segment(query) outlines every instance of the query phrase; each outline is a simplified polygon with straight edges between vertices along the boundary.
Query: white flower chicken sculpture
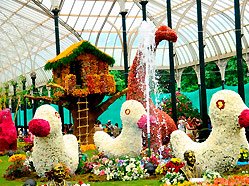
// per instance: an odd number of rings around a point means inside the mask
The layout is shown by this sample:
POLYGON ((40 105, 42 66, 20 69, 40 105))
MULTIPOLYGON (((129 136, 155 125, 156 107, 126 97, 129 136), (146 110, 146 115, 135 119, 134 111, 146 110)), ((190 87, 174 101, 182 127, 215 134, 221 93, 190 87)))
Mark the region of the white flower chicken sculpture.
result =
POLYGON ((75 172, 77 168, 79 160, 78 155, 78 145, 77 140, 75 136, 70 134, 63 136, 62 131, 62 125, 60 116, 58 112, 52 106, 48 105, 42 105, 37 109, 33 119, 29 123, 29 130, 34 136, 35 134, 34 141, 34 145, 32 154, 32 158, 35 169, 38 175, 42 177, 45 176, 45 172, 50 171, 55 164, 59 163, 63 163, 69 168, 71 175, 75 172))
MULTIPOLYGON (((95 144, 100 152, 104 152, 105 155, 113 157, 118 157, 127 155, 131 156, 135 156, 139 155, 142 149, 142 128, 146 126, 146 114, 145 110, 143 106, 140 102, 133 100, 129 100, 124 102, 121 108, 120 115, 121 115, 122 125, 123 126, 122 131, 118 137, 113 138, 103 131, 99 131, 95 132, 94 136, 94 140, 95 144)), ((150 122, 154 122, 152 117, 150 122)))
POLYGON ((249 124, 249 112, 248 108, 244 103, 240 96, 236 92, 229 90, 221 90, 214 94, 212 97, 209 109, 209 113, 211 120, 212 127, 212 131, 209 136, 205 141, 201 143, 193 142, 184 132, 179 130, 175 131, 171 135, 171 139, 172 149, 176 157, 179 157, 183 159, 183 155, 186 150, 194 150, 196 157, 196 163, 204 170, 208 169, 222 173, 229 170, 236 165, 240 151, 241 146, 248 148, 248 143, 246 139, 244 126, 249 124))

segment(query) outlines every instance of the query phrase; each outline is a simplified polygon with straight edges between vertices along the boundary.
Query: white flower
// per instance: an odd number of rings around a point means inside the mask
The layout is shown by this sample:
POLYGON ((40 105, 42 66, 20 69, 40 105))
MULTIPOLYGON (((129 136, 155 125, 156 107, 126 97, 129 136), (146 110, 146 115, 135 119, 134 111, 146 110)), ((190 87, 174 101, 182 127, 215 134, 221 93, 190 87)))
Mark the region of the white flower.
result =
POLYGON ((45 172, 50 171, 54 165, 54 164, 59 163, 63 163, 70 169, 72 174, 77 169, 78 163, 78 145, 76 137, 72 135, 70 135, 63 137, 61 130, 61 122, 59 118, 53 114, 57 111, 51 106, 47 105, 43 105, 37 109, 34 119, 44 119, 49 121, 50 127, 50 134, 46 137, 39 137, 35 136, 33 149, 32 156, 34 166, 37 173, 41 177, 45 176, 45 172))
POLYGON ((174 131, 171 135, 171 142, 173 146, 174 155, 183 159, 183 155, 186 150, 193 150, 196 156, 196 160, 199 165, 204 170, 208 168, 209 169, 220 172, 225 172, 231 170, 236 164, 238 159, 239 151, 241 144, 248 148, 248 142, 246 141, 245 130, 238 127, 238 117, 240 113, 243 109, 247 108, 243 101, 238 94, 232 91, 227 90, 223 90, 214 94, 211 100, 210 109, 210 116, 212 123, 213 128, 211 133, 206 141, 202 143, 196 143, 191 140, 183 133, 179 131, 174 131), (222 110, 217 107, 217 101, 224 101, 225 106, 222 110))

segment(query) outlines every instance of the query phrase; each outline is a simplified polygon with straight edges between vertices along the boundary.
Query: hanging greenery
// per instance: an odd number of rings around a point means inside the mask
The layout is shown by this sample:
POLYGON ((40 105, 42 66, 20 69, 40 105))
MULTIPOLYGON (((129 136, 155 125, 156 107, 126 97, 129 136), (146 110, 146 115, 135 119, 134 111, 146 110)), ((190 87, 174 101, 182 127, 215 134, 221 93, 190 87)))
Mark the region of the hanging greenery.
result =
POLYGON ((82 40, 82 41, 79 42, 72 45, 65 50, 57 56, 54 58, 48 61, 45 66, 45 70, 57 69, 63 65, 67 65, 72 62, 80 55, 84 53, 90 53, 94 55, 98 58, 107 63, 112 67, 115 62, 115 61, 112 57, 101 51, 90 43, 90 42, 82 40))

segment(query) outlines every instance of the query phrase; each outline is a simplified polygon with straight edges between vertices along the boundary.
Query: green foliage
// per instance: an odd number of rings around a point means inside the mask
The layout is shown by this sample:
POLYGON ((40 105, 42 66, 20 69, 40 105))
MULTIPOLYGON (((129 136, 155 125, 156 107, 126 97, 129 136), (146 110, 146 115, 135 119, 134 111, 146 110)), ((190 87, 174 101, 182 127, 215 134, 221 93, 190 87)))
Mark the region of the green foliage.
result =
POLYGON ((169 93, 169 87, 170 79, 170 75, 169 71, 165 70, 158 70, 156 71, 156 75, 158 82, 158 92, 167 93, 169 93))
MULTIPOLYGON (((236 57, 233 57, 228 61, 225 74, 225 81, 226 85, 230 86, 234 86, 238 85, 238 80, 237 75, 238 77, 237 68, 237 61, 236 57)), ((244 81, 245 85, 247 83, 249 83, 249 77, 247 76, 248 70, 247 66, 244 60, 243 61, 243 67, 244 81)))
POLYGON ((12 86, 17 86, 17 82, 15 80, 11 80, 10 83, 12 86))
POLYGON ((209 62, 211 63, 206 64, 205 71, 205 78, 206 88, 209 89, 220 87, 222 84, 221 79, 221 75, 219 69, 219 67, 213 62, 209 62))
POLYGON ((4 84, 4 88, 7 94, 8 92, 9 94, 9 86, 10 82, 5 82, 4 84))
POLYGON ((197 90, 198 90, 198 82, 196 74, 193 68, 191 67, 187 67, 184 71, 182 75, 181 82, 181 91, 186 92, 191 92, 197 90))
POLYGON ((20 75, 18 78, 19 82, 21 83, 25 81, 26 83, 26 77, 24 75, 20 75))
MULTIPOLYGON (((178 92, 177 91, 176 96, 177 116, 178 118, 183 115, 187 116, 186 117, 194 118, 194 117, 198 118, 202 118, 200 116, 200 112, 199 114, 198 109, 194 108, 190 99, 184 95, 178 92)), ((163 99, 161 104, 162 110, 169 114, 172 118, 172 109, 171 98, 166 98, 168 99, 163 99)))
POLYGON ((112 76, 113 74, 116 84, 116 91, 119 92, 126 88, 125 81, 124 71, 115 70, 111 70, 110 73, 112 76))

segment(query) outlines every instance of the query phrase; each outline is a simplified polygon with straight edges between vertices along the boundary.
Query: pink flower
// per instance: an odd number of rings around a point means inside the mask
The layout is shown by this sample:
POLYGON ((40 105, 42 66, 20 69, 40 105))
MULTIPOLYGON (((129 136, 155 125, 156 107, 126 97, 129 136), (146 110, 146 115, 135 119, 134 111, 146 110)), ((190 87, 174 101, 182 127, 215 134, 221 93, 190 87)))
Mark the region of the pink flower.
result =
POLYGON ((108 160, 108 158, 102 158, 102 162, 105 164, 108 160))
MULTIPOLYGON (((146 126, 147 122, 147 115, 145 114, 143 115, 142 116, 139 120, 137 124, 140 129, 142 129, 146 126)), ((155 117, 150 115, 149 117, 150 123, 151 124, 156 124, 156 118, 155 117)))
POLYGON ((101 170, 99 174, 101 176, 105 175, 105 171, 103 170, 101 170))

